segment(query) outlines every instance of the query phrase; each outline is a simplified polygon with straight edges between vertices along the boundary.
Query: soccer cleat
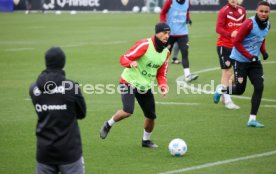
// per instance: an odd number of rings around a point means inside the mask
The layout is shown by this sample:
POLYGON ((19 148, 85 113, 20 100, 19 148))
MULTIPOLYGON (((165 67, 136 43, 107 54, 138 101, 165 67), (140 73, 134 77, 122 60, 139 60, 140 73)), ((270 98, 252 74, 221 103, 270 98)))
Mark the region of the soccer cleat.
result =
POLYGON ((142 147, 152 148, 156 148, 159 146, 156 144, 152 142, 154 141, 149 140, 142 140, 142 147))
POLYGON ((223 85, 218 85, 216 88, 216 89, 213 95, 213 100, 215 104, 219 103, 221 95, 222 95, 223 85))
POLYGON ((213 95, 213 100, 215 104, 219 103, 221 94, 219 94, 216 90, 213 95))
POLYGON ((252 121, 248 121, 247 126, 250 127, 260 128, 264 128, 264 125, 260 123, 256 120, 250 120, 252 121))
POLYGON ((101 129, 100 130, 100 137, 103 139, 105 139, 107 136, 111 128, 112 127, 108 124, 107 120, 106 123, 105 121, 101 129))
POLYGON ((175 57, 172 61, 172 64, 180 64, 181 62, 176 58, 175 60, 175 57))
POLYGON ((231 102, 225 103, 225 108, 233 110, 240 109, 240 107, 232 102, 233 101, 229 101, 231 102))
POLYGON ((186 82, 190 82, 197 79, 199 76, 195 74, 189 74, 189 75, 184 78, 184 79, 186 82))

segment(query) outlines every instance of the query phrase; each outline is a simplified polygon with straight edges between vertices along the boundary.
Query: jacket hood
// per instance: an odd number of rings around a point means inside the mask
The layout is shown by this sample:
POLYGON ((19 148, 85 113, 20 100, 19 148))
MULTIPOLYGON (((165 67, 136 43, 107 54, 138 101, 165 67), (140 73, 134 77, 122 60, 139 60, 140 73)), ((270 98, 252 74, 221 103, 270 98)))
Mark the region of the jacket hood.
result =
POLYGON ((56 86, 60 86, 62 85, 62 81, 65 81, 65 72, 62 70, 49 70, 47 69, 43 71, 42 72, 38 77, 36 83, 38 87, 41 91, 53 90, 56 86))

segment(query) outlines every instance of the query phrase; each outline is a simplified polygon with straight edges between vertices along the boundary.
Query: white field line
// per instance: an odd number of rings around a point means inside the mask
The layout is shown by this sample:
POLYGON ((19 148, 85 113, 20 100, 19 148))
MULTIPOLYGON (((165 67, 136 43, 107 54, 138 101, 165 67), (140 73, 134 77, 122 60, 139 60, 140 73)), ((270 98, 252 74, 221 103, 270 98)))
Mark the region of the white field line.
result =
MULTIPOLYGON (((114 45, 118 44, 127 43, 127 41, 112 41, 108 42, 92 42, 80 43, 74 44, 62 45, 59 47, 63 48, 67 48, 78 47, 90 45, 114 45)), ((13 52, 18 51, 33 50, 36 48, 10 48, 8 49, 3 50, 6 51, 13 52)))
MULTIPOLYGON (((212 67, 214 68, 209 68, 197 71, 196 71, 192 73, 198 74, 202 73, 207 72, 218 70, 220 70, 220 67, 212 67)), ((276 62, 276 61, 263 61, 262 64, 275 64, 276 62)))
POLYGON ((206 168, 222 165, 232 163, 234 162, 247 160, 259 158, 269 156, 274 155, 276 154, 276 150, 272 151, 259 154, 255 154, 253 155, 247 156, 236 158, 225 160, 215 162, 207 163, 200 165, 198 165, 190 167, 180 169, 176 170, 169 171, 160 173, 158 174, 169 174, 182 173, 195 170, 206 168))
POLYGON ((59 46, 63 48, 70 47, 77 47, 91 45, 113 45, 118 44, 127 43, 127 41, 112 41, 108 42, 97 42, 99 43, 95 42, 91 42, 83 43, 75 44, 67 45, 59 46))
MULTIPOLYGON (((209 94, 213 94, 214 92, 212 91, 201 89, 190 85, 183 80, 184 79, 184 75, 179 77, 176 80, 177 85, 183 85, 187 88, 193 91, 196 91, 200 93, 209 94)), ((209 68, 201 70, 195 72, 193 73, 197 74, 213 71, 221 69, 219 67, 215 67, 213 68, 209 68)), ((251 100, 251 97, 243 96, 239 96, 233 95, 230 97, 242 99, 251 100)), ((276 100, 274 99, 270 99, 262 98, 262 101, 275 102, 276 102, 276 100)), ((276 62, 276 61, 271 61, 267 62, 262 62, 262 64, 275 64, 276 62)))
POLYGON ((35 48, 13 48, 9 49, 5 49, 5 51, 10 52, 24 51, 27 50, 32 50, 35 48))
POLYGON ((188 103, 174 102, 161 102, 157 101, 154 103, 158 104, 167 105, 180 105, 195 106, 200 105, 200 103, 188 103))
POLYGON ((276 105, 261 105, 261 107, 272 108, 276 108, 276 105))

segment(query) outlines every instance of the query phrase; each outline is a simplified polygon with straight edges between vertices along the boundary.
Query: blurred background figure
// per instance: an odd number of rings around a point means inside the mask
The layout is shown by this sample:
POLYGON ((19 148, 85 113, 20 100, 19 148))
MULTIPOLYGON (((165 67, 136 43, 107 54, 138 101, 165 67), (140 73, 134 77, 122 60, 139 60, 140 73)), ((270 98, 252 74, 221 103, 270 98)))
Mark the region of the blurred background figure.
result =
MULTIPOLYGON (((25 14, 29 14, 31 11, 34 4, 33 5, 34 1, 32 0, 25 0, 26 10, 25 14)), ((43 14, 45 12, 44 5, 45 0, 37 0, 41 3, 39 3, 39 8, 43 14)))
MULTIPOLYGON (((170 37, 168 43, 168 47, 171 52, 174 45, 174 43, 178 43, 179 49, 181 53, 182 57, 182 62, 184 77, 184 81, 189 82, 190 82, 197 79, 199 75, 193 74, 191 73, 189 64, 188 55, 189 43, 189 39, 188 34, 189 36, 188 25, 192 25, 192 19, 191 21, 189 10, 190 12, 190 1, 188 0, 166 0, 164 4, 160 13, 160 20, 161 22, 165 22, 170 26, 171 30, 170 37)), ((179 62, 177 59, 173 59, 171 63, 176 63, 175 64, 179 62)))
POLYGON ((26 11, 25 14, 29 14, 31 10, 32 6, 32 0, 25 0, 26 7, 26 11))

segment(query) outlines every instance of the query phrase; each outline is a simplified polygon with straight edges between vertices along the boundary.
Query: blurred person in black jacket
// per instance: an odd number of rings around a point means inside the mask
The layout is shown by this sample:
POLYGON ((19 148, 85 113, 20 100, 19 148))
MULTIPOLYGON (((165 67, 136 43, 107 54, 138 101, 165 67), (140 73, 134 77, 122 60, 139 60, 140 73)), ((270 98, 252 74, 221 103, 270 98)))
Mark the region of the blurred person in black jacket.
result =
MULTIPOLYGON (((33 6, 37 6, 35 2, 36 2, 38 1, 30 0, 25 0, 26 11, 25 14, 29 14, 33 8, 33 7, 33 6)), ((45 10, 44 7, 45 0, 39 0, 38 4, 39 4, 38 10, 41 10, 43 14, 45 10)), ((34 8, 37 8, 35 7, 34 8)))
POLYGON ((65 65, 65 53, 58 47, 53 47, 46 51, 45 58, 46 68, 38 77, 36 82, 31 85, 29 92, 36 112, 38 116, 36 131, 37 142, 36 161, 37 159, 36 168, 36 174, 56 174, 60 172, 63 174, 75 173, 80 174, 84 174, 84 162, 82 152, 82 146, 79 126, 78 125, 78 119, 83 119, 86 114, 86 106, 85 101, 78 86, 78 84, 70 80, 66 79, 63 69, 65 65))

